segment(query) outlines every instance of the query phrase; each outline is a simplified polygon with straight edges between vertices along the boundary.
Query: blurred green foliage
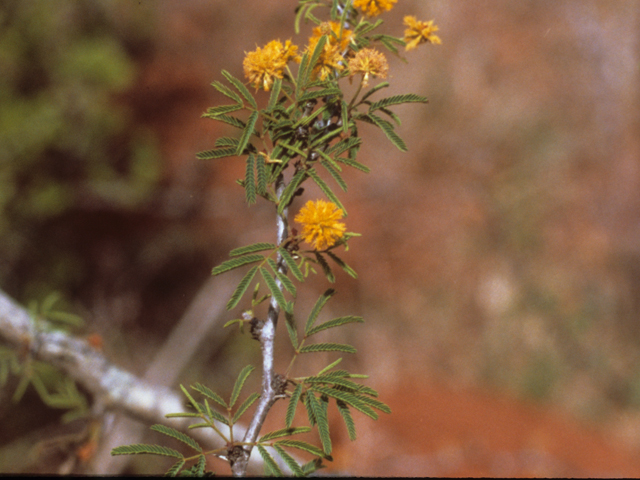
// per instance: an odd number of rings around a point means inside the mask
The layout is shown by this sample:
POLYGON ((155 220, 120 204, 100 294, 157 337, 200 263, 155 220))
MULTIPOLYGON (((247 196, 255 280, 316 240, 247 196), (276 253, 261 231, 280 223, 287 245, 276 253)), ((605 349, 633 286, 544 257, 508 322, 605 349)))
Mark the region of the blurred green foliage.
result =
POLYGON ((159 180, 159 159, 153 135, 135 124, 131 114, 117 97, 131 87, 136 77, 136 66, 131 56, 136 44, 144 41, 145 25, 151 19, 142 16, 142 7, 132 16, 130 2, 81 0, 70 2, 55 2, 31 0, 4 0, 0 7, 0 165, 0 285, 21 301, 46 294, 47 289, 66 290, 83 278, 82 262, 65 242, 52 240, 49 230, 52 224, 75 210, 103 207, 131 209, 144 202, 159 180))

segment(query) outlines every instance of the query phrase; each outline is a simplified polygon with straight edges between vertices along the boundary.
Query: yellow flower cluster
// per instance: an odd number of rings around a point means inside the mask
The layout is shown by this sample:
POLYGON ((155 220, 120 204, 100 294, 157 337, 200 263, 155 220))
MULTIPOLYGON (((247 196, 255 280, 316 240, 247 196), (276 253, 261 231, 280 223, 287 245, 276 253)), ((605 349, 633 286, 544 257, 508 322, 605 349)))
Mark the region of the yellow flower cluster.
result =
POLYGON ((243 64, 244 72, 245 76, 256 89, 262 87, 265 91, 269 91, 274 82, 275 78, 283 78, 283 72, 288 62, 292 59, 299 62, 300 58, 297 54, 298 47, 292 44, 290 40, 287 40, 284 45, 278 40, 273 40, 263 48, 258 47, 255 51, 250 52, 246 54, 243 64))
POLYGON ((358 8, 365 14, 369 16, 376 16, 380 15, 384 11, 389 11, 398 0, 354 0, 354 7, 358 8))
POLYGON ((366 48, 359 51, 348 63, 350 75, 351 76, 359 73, 363 75, 362 84, 363 87, 368 86, 369 77, 375 77, 386 78, 388 71, 388 65, 385 55, 374 49, 366 48))
POLYGON ((438 26, 433 24, 433 19, 427 22, 419 21, 413 16, 404 16, 404 24, 408 27, 405 31, 404 41, 406 42, 406 52, 415 48, 420 44, 426 42, 434 44, 441 44, 441 40, 434 32, 438 31, 438 26))
POLYGON ((328 22, 324 22, 317 27, 313 29, 309 42, 308 52, 313 52, 318 42, 323 35, 328 36, 322 53, 312 73, 313 77, 324 81, 332 72, 344 70, 344 59, 343 55, 348 51, 348 47, 354 36, 352 30, 341 28, 340 23, 333 21, 328 22))
POLYGON ((297 222, 303 225, 302 236, 305 242, 313 246, 314 250, 321 250, 333 246, 339 239, 343 237, 346 226, 337 220, 343 219, 343 211, 337 207, 334 203, 321 200, 314 201, 308 201, 301 209, 294 219, 297 222))

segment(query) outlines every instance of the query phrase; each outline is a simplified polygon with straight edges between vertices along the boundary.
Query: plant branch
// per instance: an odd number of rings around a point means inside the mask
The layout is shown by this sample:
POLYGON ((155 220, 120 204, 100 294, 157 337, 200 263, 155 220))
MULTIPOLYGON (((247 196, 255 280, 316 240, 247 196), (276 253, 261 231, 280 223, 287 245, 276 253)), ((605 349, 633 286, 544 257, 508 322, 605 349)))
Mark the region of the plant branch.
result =
MULTIPOLYGON (((245 434, 243 441, 245 445, 239 457, 231 465, 233 476, 245 476, 253 445, 257 440, 261 428, 269 411, 277 399, 278 388, 274 369, 275 347, 275 334, 280 308, 276 300, 272 295, 268 311, 267 319, 261 329, 259 337, 262 351, 263 362, 262 393, 255 412, 245 434)), ((281 245, 286 239, 288 235, 288 205, 282 211, 281 215, 276 215, 277 235, 277 244, 281 245)), ((275 182, 277 198, 280 199, 286 186, 283 176, 281 173, 275 182)), ((277 257, 278 271, 284 275, 288 272, 283 257, 278 252, 277 257)), ((283 292, 283 286, 280 280, 276 277, 276 283, 279 289, 283 292)))

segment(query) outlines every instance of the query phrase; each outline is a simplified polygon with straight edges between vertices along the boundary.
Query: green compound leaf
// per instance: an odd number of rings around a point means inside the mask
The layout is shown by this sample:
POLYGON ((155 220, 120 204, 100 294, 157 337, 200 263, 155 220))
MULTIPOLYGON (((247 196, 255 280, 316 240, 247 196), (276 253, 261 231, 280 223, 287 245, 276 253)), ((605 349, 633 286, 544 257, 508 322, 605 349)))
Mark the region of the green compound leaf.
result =
POLYGON ((304 276, 298 266, 296 262, 291 255, 286 249, 282 248, 278 248, 278 252, 284 260, 292 274, 298 281, 303 282, 304 280, 304 276))
POLYGON ((257 104, 254 98, 249 91, 240 80, 236 78, 226 70, 222 70, 222 74, 229 82, 233 84, 240 93, 249 103, 254 109, 258 108, 257 104))
POLYGON ((339 351, 347 353, 356 353, 357 351, 353 346, 345 344, 333 343, 319 343, 317 344, 306 345, 300 348, 299 353, 327 352, 332 351, 339 351))
POLYGON ((169 477, 173 477, 177 476, 177 475, 185 464, 186 463, 184 459, 181 459, 168 469, 165 475, 165 476, 169 477))
POLYGON ((256 400, 260 398, 260 394, 253 392, 241 405, 233 416, 232 423, 236 423, 246 411, 247 409, 251 407, 256 400))
POLYGON ((183 455, 175 450, 157 445, 141 444, 131 444, 133 445, 120 446, 111 450, 111 455, 125 455, 148 454, 166 456, 183 459, 183 455))
POLYGON ((311 169, 307 171, 307 173, 329 199, 339 208, 343 211, 345 217, 347 217, 347 212, 343 205, 337 197, 332 191, 329 187, 320 177, 315 170, 311 169))
POLYGON ((314 252, 315 257, 317 262, 322 268, 323 272, 330 283, 335 283, 335 276, 332 271, 329 265, 322 255, 318 252, 314 252))
POLYGON ((282 292, 278 287, 274 279, 264 267, 260 267, 260 272, 266 283, 269 290, 279 306, 284 310, 287 311, 287 303, 285 298, 282 292))
POLYGON ((232 90, 220 82, 219 81, 215 81, 210 84, 217 90, 224 95, 233 100, 238 104, 242 104, 242 99, 232 90))
POLYGON ((236 148, 228 148, 217 148, 210 150, 199 152, 196 154, 196 158, 202 160, 217 159, 232 156, 236 156, 236 148))
POLYGON ((255 243, 250 245, 245 246, 236 248, 229 252, 229 256, 233 257, 243 255, 260 251, 271 250, 276 248, 275 244, 264 242, 255 243))
POLYGON ((179 385, 183 393, 189 400, 191 404, 198 413, 203 414, 205 413, 202 405, 197 402, 183 385, 179 385))
POLYGON ((407 103, 428 103, 428 98, 414 94, 405 94, 403 95, 397 95, 385 98, 376 102, 372 103, 369 107, 369 114, 380 108, 385 108, 389 106, 402 104, 407 103))
POLYGON ((213 391, 207 387, 197 382, 196 384, 190 387, 192 388, 200 393, 204 396, 214 401, 226 409, 228 407, 226 403, 221 396, 213 391))
POLYGON ((299 400, 302 393, 303 384, 297 384, 291 396, 287 408, 285 419, 285 424, 287 428, 290 428, 294 419, 297 406, 299 400))
POLYGON ((259 266, 254 266, 248 271, 239 283, 232 295, 226 306, 226 310, 230 310, 236 307, 240 300, 244 295, 250 284, 255 276, 259 266))
POLYGON ((317 399, 312 393, 308 393, 307 396, 308 401, 307 403, 309 408, 311 409, 318 426, 318 431, 323 448, 323 450, 326 455, 330 455, 332 450, 331 438, 330 438, 328 418, 326 412, 326 402, 317 399))
POLYGON ((326 154, 332 154, 337 161, 336 157, 349 150, 356 147, 359 147, 363 140, 359 137, 349 137, 340 141, 334 145, 327 149, 326 154))
POLYGON ((212 275, 217 275, 242 266, 259 261, 264 260, 264 256, 255 254, 257 255, 249 255, 241 257, 231 259, 224 262, 212 270, 212 275))
POLYGON ((256 124, 259 117, 259 111, 253 111, 248 118, 247 123, 240 138, 236 151, 236 155, 242 155, 245 149, 249 143, 250 138, 254 133, 254 128, 256 124))
POLYGON ((268 469, 270 474, 277 477, 283 477, 284 475, 275 461, 263 446, 257 444, 256 446, 262 458, 265 463, 265 470, 268 469))
POLYGON ((351 413, 346 403, 341 400, 337 400, 336 402, 340 414, 344 422, 347 429, 348 434, 351 441, 356 441, 356 432, 355 423, 351 415, 351 413))
POLYGON ((389 122, 373 114, 369 114, 368 116, 371 121, 376 125, 381 128, 387 137, 399 150, 405 152, 409 150, 403 140, 395 133, 393 125, 389 122))
POLYGON ((277 452, 282 459, 287 465, 291 470, 296 477, 301 477, 305 475, 300 465, 296 462, 294 458, 285 451, 280 445, 276 443, 273 447, 277 452))
POLYGON ((254 204, 256 201, 256 187, 254 171, 255 171, 254 164, 255 163, 253 154, 250 154, 246 161, 246 168, 244 185, 245 191, 246 200, 248 205, 254 204))
POLYGON ((251 365, 246 365, 240 373, 234 385, 230 400, 229 407, 232 408, 235 404, 240 393, 248 377, 255 368, 255 367, 251 365))
POLYGON ((262 436, 259 441, 261 443, 278 438, 299 434, 311 432, 311 427, 304 426, 302 427, 298 427, 281 429, 274 431, 268 433, 262 436))
POLYGON ((315 334, 326 329, 331 328, 350 323, 364 323, 363 317, 355 316, 343 316, 323 323, 315 327, 310 329, 306 334, 307 338, 315 334))
POLYGON ((328 289, 319 297, 311 311, 307 319, 305 326, 305 337, 313 326, 320 312, 324 306, 328 301, 335 293, 335 289, 328 289))
POLYGON ((202 452, 201 446, 192 438, 170 427, 163 425, 157 424, 150 427, 151 430, 158 432, 173 438, 180 441, 184 443, 193 449, 198 452, 202 452))
POLYGON ((369 173, 370 171, 369 167, 366 166, 352 159, 348 158, 338 157, 340 158, 336 158, 336 161, 352 167, 357 169, 365 173, 369 173))

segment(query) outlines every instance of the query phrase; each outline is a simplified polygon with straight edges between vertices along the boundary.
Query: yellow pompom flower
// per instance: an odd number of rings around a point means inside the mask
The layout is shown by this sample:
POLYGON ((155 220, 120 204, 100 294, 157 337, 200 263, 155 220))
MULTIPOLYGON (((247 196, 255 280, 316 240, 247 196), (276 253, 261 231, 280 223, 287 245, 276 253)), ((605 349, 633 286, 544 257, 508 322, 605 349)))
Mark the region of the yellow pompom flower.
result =
POLYGON ((344 54, 348 53, 348 45, 352 41, 354 36, 352 31, 348 29, 343 29, 340 33, 340 23, 331 21, 322 23, 312 31, 312 35, 309 39, 308 52, 313 52, 318 42, 323 35, 328 36, 323 50, 312 72, 312 77, 324 80, 335 71, 340 71, 345 68, 344 61, 344 54))
POLYGON ((408 27, 405 31, 405 35, 404 40, 406 44, 405 50, 408 51, 416 48, 419 44, 427 42, 434 44, 441 44, 441 40, 434 32, 438 31, 438 26, 433 24, 433 19, 427 22, 419 21, 413 16, 404 16, 404 24, 408 27))
POLYGON ((365 87, 368 85, 369 77, 375 77, 386 78, 388 71, 388 65, 385 55, 374 49, 366 48, 359 51, 348 63, 350 75, 351 76, 359 73, 363 75, 362 86, 365 87))
POLYGON ((255 51, 250 52, 246 54, 243 64, 244 72, 245 76, 256 89, 262 87, 265 91, 269 91, 274 82, 275 78, 283 78, 283 73, 287 63, 291 60, 300 61, 300 57, 297 54, 298 47, 292 44, 290 40, 287 40, 284 45, 278 40, 273 40, 263 48, 258 47, 255 51))
POLYGON ((375 16, 379 15, 385 11, 389 11, 398 0, 355 0, 353 5, 361 10, 365 14, 369 16, 375 16))
POLYGON ((309 40, 309 51, 313 51, 318 41, 323 35, 327 35, 329 43, 333 45, 339 44, 340 50, 345 51, 354 38, 354 35, 351 29, 342 28, 342 33, 340 29, 341 27, 340 22, 330 21, 321 23, 319 26, 314 28, 312 32, 312 35, 309 40))
POLYGON ((346 226, 337 220, 343 219, 343 211, 334 204, 320 199, 316 201, 308 201, 301 209, 294 219, 303 226, 302 236, 305 242, 313 246, 314 250, 321 250, 333 246, 339 239, 343 237, 346 226))

